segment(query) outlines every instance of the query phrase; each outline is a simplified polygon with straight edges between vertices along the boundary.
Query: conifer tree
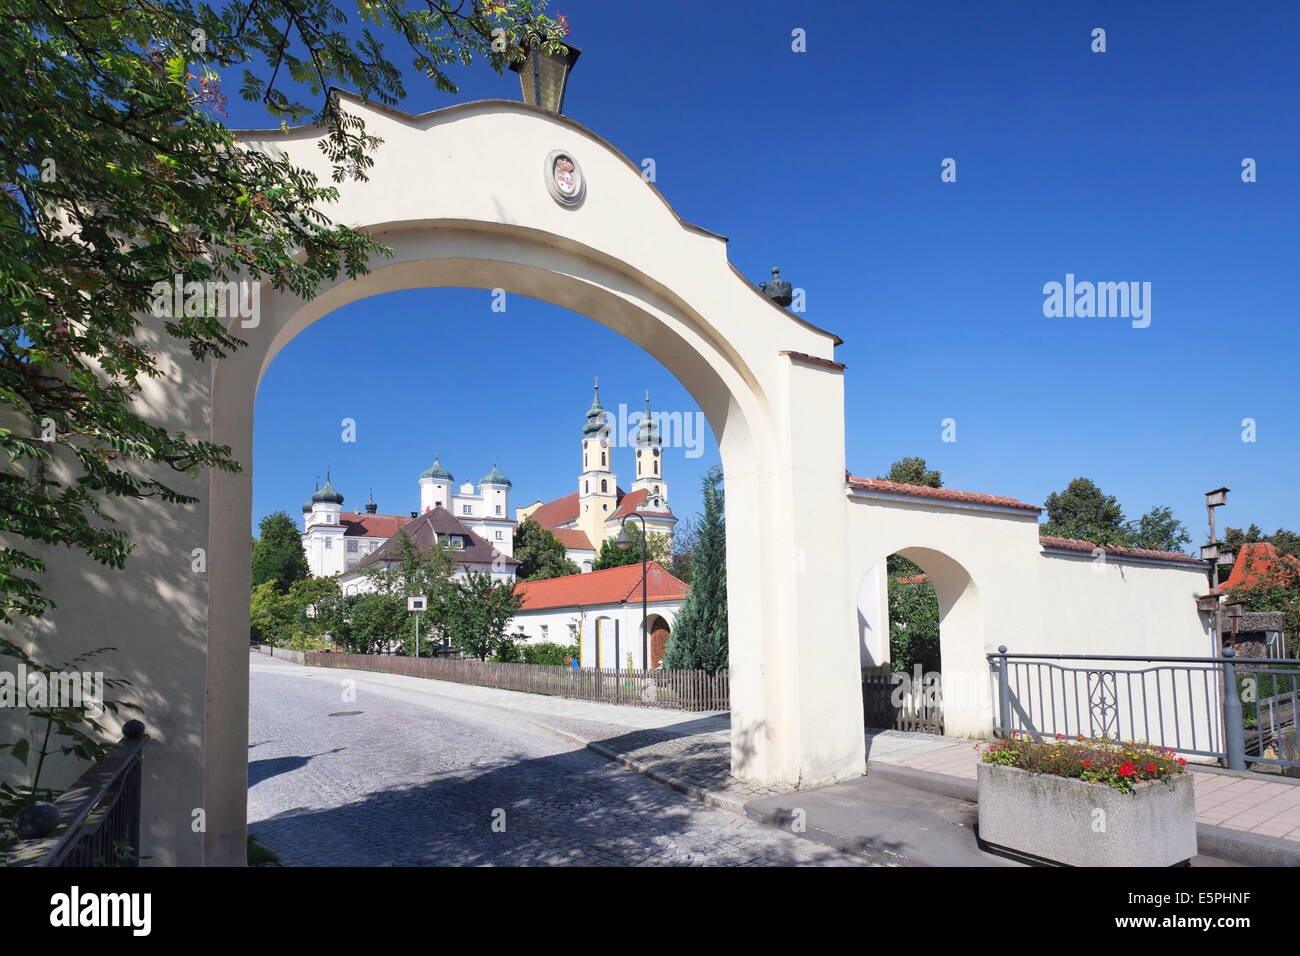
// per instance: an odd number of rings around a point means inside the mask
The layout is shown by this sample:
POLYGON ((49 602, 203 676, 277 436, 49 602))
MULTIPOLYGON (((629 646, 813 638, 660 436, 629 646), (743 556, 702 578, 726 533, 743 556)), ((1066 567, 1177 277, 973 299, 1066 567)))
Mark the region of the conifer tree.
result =
POLYGON ((714 672, 728 667, 728 649, 724 496, 721 469, 715 465, 703 478, 704 513, 698 524, 698 539, 693 553, 691 590, 677 617, 664 655, 663 666, 670 669, 697 669, 714 672))

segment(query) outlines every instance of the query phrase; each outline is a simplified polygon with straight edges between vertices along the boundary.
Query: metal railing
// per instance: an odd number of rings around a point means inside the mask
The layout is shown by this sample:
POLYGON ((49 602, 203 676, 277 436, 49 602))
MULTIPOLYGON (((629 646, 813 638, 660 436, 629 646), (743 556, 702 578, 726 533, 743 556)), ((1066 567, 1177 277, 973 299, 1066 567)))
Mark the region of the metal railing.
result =
POLYGON ((46 836, 18 842, 9 850, 5 862, 7 866, 50 867, 138 866, 140 842, 140 807, 143 749, 148 737, 139 721, 128 722, 126 737, 53 802, 60 812, 58 826, 46 836))
POLYGON ((1041 737, 1058 735, 1140 741, 1188 754, 1219 758, 1231 769, 1245 769, 1250 763, 1300 768, 1295 749, 1297 703, 1300 699, 1300 659, 1238 658, 1230 647, 1221 658, 1006 653, 1002 647, 987 656, 997 684, 997 707, 994 717, 994 733, 1004 736, 1015 733, 1041 737))

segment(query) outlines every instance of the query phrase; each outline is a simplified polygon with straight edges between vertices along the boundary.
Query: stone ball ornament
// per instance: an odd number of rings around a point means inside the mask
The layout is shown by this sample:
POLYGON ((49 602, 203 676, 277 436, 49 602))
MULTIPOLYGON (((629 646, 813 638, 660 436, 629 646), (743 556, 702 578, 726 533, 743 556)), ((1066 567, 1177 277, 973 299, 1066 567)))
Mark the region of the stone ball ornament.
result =
POLYGON ((553 150, 547 157, 544 167, 545 184, 552 197, 562 206, 573 208, 581 205, 586 196, 586 182, 585 177, 576 159, 568 152, 561 150, 553 150))
POLYGON ((13 825, 16 835, 21 839, 37 839, 47 836, 57 828, 61 819, 61 814, 57 806, 52 803, 44 801, 36 801, 21 808, 15 816, 13 825))

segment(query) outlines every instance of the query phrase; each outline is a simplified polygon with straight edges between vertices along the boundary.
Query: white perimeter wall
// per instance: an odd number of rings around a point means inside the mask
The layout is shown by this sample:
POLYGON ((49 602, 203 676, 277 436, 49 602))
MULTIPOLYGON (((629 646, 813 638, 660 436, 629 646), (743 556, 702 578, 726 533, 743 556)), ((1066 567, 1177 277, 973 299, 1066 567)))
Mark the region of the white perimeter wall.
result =
MULTIPOLYGON (((1207 656, 1212 650, 1207 620, 1196 609, 1195 596, 1207 587, 1205 573, 1195 565, 1147 564, 1108 557, 1103 563, 1087 555, 1071 556, 1046 553, 1039 542, 1037 514, 981 508, 961 508, 926 499, 900 500, 862 497, 849 492, 849 557, 845 587, 858 596, 850 626, 863 667, 885 662, 889 657, 885 557, 900 552, 928 572, 939 596, 946 732, 960 736, 987 737, 992 727, 995 701, 987 654, 1004 644, 1011 653, 1184 656, 1207 656)), ((1110 669, 1144 665, 1107 664, 1110 669)))

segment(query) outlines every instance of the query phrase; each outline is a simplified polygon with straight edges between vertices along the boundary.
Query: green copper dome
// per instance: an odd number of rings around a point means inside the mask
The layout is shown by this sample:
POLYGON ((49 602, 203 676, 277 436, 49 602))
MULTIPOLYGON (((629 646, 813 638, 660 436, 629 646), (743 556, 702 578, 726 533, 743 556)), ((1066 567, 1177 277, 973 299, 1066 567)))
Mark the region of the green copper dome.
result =
POLYGON ((609 430, 604 409, 599 400, 598 381, 595 386, 592 406, 586 414, 586 422, 583 427, 583 433, 584 437, 601 436, 608 436, 609 430))
POLYGON ((303 504, 302 509, 301 509, 303 513, 309 513, 312 509, 312 501, 308 501, 303 504))
POLYGON ((496 485, 508 487, 512 486, 511 481, 498 471, 496 460, 494 458, 492 470, 480 480, 480 485, 496 485))
POLYGON ((433 464, 422 472, 420 478, 430 478, 450 482, 454 481, 453 475, 441 465, 435 454, 435 460, 433 464))
POLYGON ((315 492, 312 496, 312 502, 318 502, 331 503, 341 505, 344 501, 344 497, 334 489, 327 472, 327 480, 324 486, 315 492))

